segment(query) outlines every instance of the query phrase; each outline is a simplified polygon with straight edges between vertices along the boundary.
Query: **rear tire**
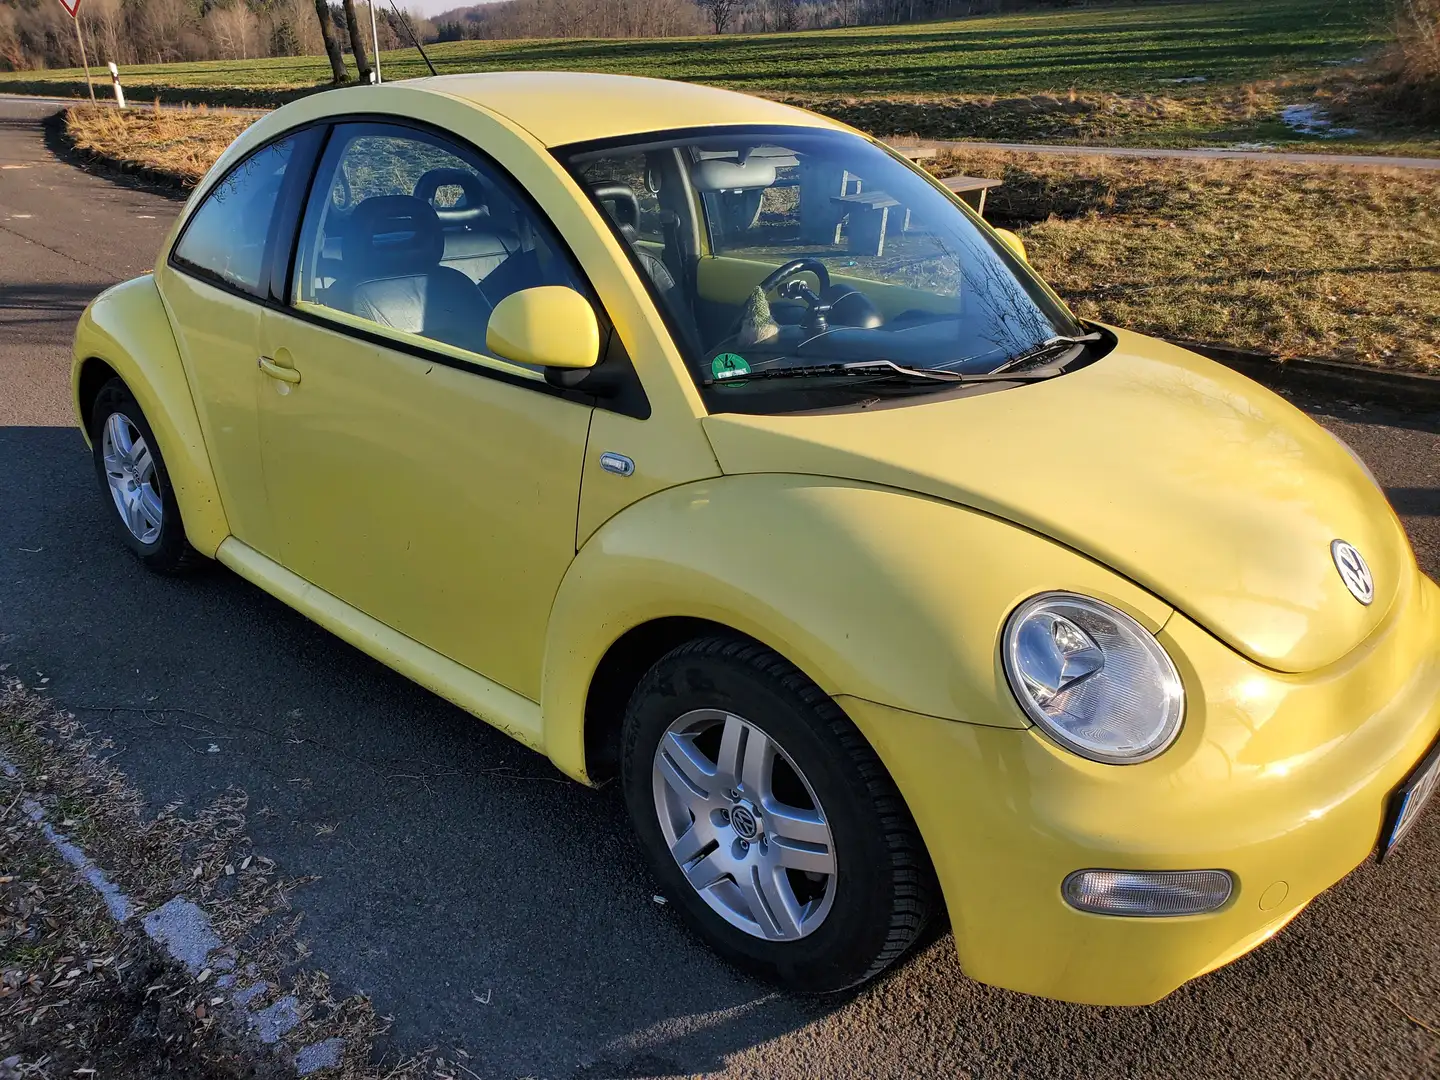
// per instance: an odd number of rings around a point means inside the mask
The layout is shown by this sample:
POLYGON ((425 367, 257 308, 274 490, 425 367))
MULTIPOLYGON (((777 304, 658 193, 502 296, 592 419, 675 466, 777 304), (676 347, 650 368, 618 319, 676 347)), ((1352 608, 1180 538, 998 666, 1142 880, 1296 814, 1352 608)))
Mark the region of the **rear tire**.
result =
POLYGON ((739 967, 795 991, 817 993, 838 991, 869 980, 899 959, 921 936, 937 908, 938 888, 918 830, 893 782, 870 746, 841 709, 795 667, 758 643, 715 636, 681 645, 653 665, 632 696, 624 719, 621 781, 631 819, 656 877, 683 917, 715 950, 739 967))
POLYGON ((96 473, 110 521, 117 527, 121 539, 148 569, 165 575, 185 572, 204 562, 203 556, 190 547, 165 463, 154 433, 134 397, 121 379, 115 377, 103 385, 92 408, 90 432, 96 473))

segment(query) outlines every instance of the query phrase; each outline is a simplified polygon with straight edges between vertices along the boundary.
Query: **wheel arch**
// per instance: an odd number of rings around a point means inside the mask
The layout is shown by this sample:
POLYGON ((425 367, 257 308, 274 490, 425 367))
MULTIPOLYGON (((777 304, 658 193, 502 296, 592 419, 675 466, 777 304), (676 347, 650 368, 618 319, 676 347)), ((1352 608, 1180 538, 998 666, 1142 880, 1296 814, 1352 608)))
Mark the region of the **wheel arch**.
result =
POLYGON ((144 275, 103 292, 85 310, 76 329, 72 358, 72 400, 79 426, 88 445, 93 407, 101 387, 112 378, 120 378, 137 401, 153 431, 168 472, 189 543, 203 555, 212 556, 229 531, 187 377, 165 309, 152 275, 144 275))
POLYGON ((593 782, 602 783, 614 777, 618 770, 621 729, 625 710, 635 689, 652 666, 671 651, 688 642, 708 637, 727 637, 753 642, 757 640, 723 623, 708 619, 683 616, 668 616, 656 618, 631 628, 613 642, 601 658, 590 679, 584 706, 584 763, 586 776, 593 782))

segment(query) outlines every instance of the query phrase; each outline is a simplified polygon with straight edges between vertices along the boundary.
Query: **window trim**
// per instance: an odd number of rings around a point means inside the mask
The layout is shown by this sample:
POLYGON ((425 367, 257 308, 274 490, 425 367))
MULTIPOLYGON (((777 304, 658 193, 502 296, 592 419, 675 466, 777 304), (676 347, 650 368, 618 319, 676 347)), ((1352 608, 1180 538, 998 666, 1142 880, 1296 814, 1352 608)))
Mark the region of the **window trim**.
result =
POLYGON ((270 138, 242 158, 222 179, 274 143, 319 128, 321 137, 313 142, 304 164, 301 188, 286 206, 286 185, 283 181, 278 213, 272 215, 266 243, 268 256, 262 263, 263 296, 239 287, 213 273, 175 257, 180 243, 215 184, 186 219, 165 257, 167 267, 268 310, 430 362, 640 420, 646 420, 653 414, 650 402, 636 368, 596 290, 563 233, 525 187, 499 162, 469 141, 441 127, 409 117, 382 113, 361 112, 330 115, 297 125, 270 138), (595 393, 558 384, 547 374, 539 378, 457 358, 433 347, 417 345, 308 311, 289 302, 305 211, 335 126, 369 123, 419 131, 462 148, 501 178, 511 196, 546 228, 584 287, 581 294, 590 302, 600 328, 600 357, 595 370, 604 365, 610 369, 610 382, 618 388, 612 393, 595 393), (281 236, 282 218, 289 231, 281 236), (284 270, 277 283, 277 270, 284 270))

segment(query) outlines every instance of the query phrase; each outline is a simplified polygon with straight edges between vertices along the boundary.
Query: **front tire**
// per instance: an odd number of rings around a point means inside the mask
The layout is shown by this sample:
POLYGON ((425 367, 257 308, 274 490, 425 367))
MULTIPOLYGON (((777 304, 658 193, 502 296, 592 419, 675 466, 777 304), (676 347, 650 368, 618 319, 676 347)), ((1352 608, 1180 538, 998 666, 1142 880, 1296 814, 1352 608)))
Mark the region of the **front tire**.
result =
POLYGON ((924 931, 936 907, 935 879, 913 820, 878 757, 841 709, 795 667, 762 645, 716 636, 681 645, 653 666, 630 699, 623 727, 622 780, 629 814, 655 874, 688 923, 718 952, 743 969, 800 992, 833 992, 867 981, 900 958, 924 931))
POLYGON ((118 525, 121 538, 147 568, 160 573, 172 574, 187 571, 203 558, 189 546, 169 476, 154 433, 124 381, 116 377, 103 385, 92 408, 90 432, 96 473, 111 521, 118 525))

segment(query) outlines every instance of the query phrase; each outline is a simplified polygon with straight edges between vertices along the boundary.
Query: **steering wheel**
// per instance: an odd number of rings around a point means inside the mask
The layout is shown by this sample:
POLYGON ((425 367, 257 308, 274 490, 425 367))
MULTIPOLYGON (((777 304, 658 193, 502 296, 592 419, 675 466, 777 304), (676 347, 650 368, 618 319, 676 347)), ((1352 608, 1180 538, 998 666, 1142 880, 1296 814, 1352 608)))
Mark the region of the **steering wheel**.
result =
POLYGON ((818 280, 820 287, 819 292, 823 294, 830 286, 830 278, 827 268, 817 260, 809 258, 801 258, 789 262, 779 267, 759 283, 759 287, 767 294, 785 282, 803 272, 812 273, 818 280))

